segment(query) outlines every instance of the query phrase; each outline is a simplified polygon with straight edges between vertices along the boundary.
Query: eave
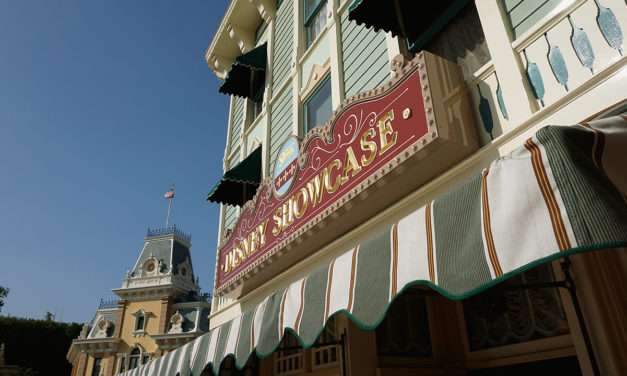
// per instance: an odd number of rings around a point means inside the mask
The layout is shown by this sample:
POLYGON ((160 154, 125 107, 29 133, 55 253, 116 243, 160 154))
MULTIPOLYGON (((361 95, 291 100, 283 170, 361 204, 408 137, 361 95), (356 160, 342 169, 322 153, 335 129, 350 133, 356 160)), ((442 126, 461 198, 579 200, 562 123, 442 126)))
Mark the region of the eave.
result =
POLYGON ((257 27, 262 21, 269 22, 274 16, 276 12, 276 1, 272 0, 233 0, 229 5, 223 18, 205 53, 205 60, 210 68, 218 78, 224 79, 236 57, 248 51, 254 47, 255 39, 255 31, 257 27))

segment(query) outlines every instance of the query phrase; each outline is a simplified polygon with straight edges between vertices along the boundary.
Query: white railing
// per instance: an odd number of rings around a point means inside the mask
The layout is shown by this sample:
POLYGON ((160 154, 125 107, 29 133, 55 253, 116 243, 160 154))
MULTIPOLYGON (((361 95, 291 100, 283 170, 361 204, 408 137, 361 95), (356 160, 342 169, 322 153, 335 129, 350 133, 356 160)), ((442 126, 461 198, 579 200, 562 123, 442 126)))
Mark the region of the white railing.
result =
POLYGON ((340 358, 339 353, 340 349, 340 345, 328 345, 326 346, 322 346, 311 350, 311 361, 313 370, 335 366, 340 364, 340 358))
POLYGON ((275 354, 275 375, 290 375, 300 373, 305 371, 304 362, 304 350, 299 350, 292 354, 282 354, 279 350, 279 352, 275 354))
POLYGON ((468 84, 468 88, 474 105, 475 117, 480 138, 483 144, 489 143, 493 139, 502 134, 508 123, 509 117, 505 103, 499 80, 491 60, 475 72, 472 79, 468 84))
POLYGON ((557 102, 572 91, 585 89, 593 77, 600 75, 611 66, 624 63, 624 40, 627 33, 627 6, 624 0, 568 0, 554 12, 546 17, 531 29, 513 42, 512 46, 519 58, 526 72, 525 79, 529 82, 533 96, 537 99, 538 110, 557 102))
POLYGON ((624 0, 564 0, 557 7, 507 46, 501 48, 512 48, 523 73, 513 67, 505 67, 504 71, 496 71, 492 61, 488 62, 474 73, 471 79, 467 81, 469 91, 472 98, 476 121, 482 144, 486 144, 519 124, 522 119, 517 119, 517 124, 512 124, 510 116, 521 104, 506 96, 501 89, 498 75, 519 75, 532 102, 532 112, 538 113, 549 107, 556 107, 585 92, 604 80, 627 63, 625 52, 627 41, 627 5, 624 0))

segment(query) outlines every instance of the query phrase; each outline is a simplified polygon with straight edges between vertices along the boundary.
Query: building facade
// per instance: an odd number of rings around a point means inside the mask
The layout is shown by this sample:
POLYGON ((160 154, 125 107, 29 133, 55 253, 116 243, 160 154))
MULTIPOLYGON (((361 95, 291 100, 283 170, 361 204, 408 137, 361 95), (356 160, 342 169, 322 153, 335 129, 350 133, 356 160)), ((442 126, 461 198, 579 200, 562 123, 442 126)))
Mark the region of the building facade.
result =
POLYGON ((72 376, 98 376, 112 375, 136 368, 171 351, 196 338, 208 330, 208 315, 211 308, 206 295, 202 295, 192 266, 191 253, 191 237, 173 226, 163 229, 149 230, 136 262, 124 277, 121 287, 113 290, 117 297, 110 301, 101 301, 93 319, 85 325, 79 337, 73 341, 66 358, 73 364, 72 376))
POLYGON ((623 350, 626 346, 627 219, 625 162, 627 59, 624 55, 624 35, 627 30, 627 6, 621 0, 490 0, 437 2, 354 0, 232 0, 205 54, 209 67, 223 82, 219 92, 231 95, 223 177, 210 191, 209 201, 222 203, 209 333, 170 355, 167 364, 152 361, 136 374, 201 375, 488 375, 541 373, 621 375, 627 372, 623 350))

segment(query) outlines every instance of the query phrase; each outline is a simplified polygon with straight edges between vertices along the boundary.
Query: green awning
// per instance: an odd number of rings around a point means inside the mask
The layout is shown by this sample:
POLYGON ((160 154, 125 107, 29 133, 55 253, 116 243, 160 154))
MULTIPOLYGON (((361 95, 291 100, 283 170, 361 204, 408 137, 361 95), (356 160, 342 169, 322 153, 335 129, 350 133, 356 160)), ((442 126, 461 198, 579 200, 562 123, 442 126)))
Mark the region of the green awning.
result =
POLYGON ((254 197, 261 180, 262 158, 262 149, 259 145, 251 154, 238 164, 226 172, 220 180, 214 186, 208 195, 207 201, 231 205, 241 206, 246 202, 254 197))
MULTIPOLYGON (((619 249, 627 246, 627 173, 624 167, 627 163, 627 118, 618 117, 572 126, 546 126, 509 154, 496 160, 468 181, 435 198, 397 221, 369 232, 358 244, 353 244, 332 259, 299 278, 277 282, 274 291, 247 304, 242 312, 189 343, 124 375, 164 375, 199 376, 209 369, 219 376, 222 360, 231 355, 239 370, 254 352, 259 359, 269 356, 276 350, 285 334, 290 331, 304 349, 314 346, 327 321, 336 314, 344 314, 363 330, 373 330, 382 322, 390 305, 406 290, 414 286, 430 288, 450 299, 461 300, 473 296, 533 267, 579 253, 605 249, 619 249)), ((298 252, 296 247, 285 252, 298 252)))
POLYGON ((406 38, 410 44, 415 45, 419 43, 423 44, 436 34, 458 13, 468 4, 470 0, 441 0, 428 2, 412 0, 354 0, 349 9, 349 19, 359 24, 390 32, 395 36, 406 38))
POLYGON ((266 42, 248 52, 237 57, 219 90, 220 93, 248 98, 257 101, 262 98, 264 89, 267 55, 266 42))

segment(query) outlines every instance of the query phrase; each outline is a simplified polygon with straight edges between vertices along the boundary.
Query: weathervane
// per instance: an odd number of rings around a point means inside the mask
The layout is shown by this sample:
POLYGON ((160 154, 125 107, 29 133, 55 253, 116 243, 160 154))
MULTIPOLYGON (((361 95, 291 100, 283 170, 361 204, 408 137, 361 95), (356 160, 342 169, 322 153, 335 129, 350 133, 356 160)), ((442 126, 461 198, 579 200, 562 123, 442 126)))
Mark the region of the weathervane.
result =
POLYGON ((164 198, 168 200, 168 207, 166 219, 166 229, 169 225, 169 221, 171 212, 172 203, 175 195, 175 186, 173 183, 171 187, 168 191, 165 192, 164 197, 164 198))

